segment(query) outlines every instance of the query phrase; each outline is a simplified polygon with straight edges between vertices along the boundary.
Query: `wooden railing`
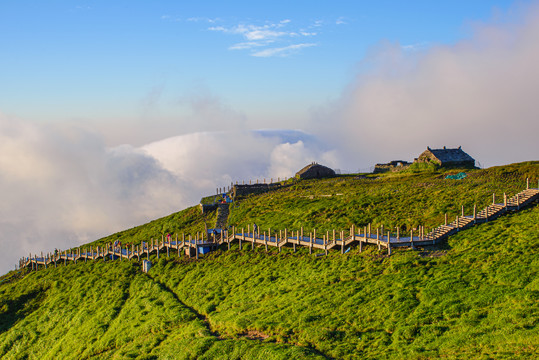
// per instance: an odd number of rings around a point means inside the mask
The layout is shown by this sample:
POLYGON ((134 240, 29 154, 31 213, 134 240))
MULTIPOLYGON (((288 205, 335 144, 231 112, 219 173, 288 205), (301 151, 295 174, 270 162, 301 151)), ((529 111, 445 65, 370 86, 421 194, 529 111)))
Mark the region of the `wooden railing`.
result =
POLYGON ((465 215, 462 207, 462 214, 449 224, 446 215, 444 223, 426 234, 423 226, 415 231, 411 230, 409 236, 401 236, 398 227, 396 235, 381 227, 372 230, 370 224, 361 228, 352 227, 345 231, 327 231, 321 234, 314 231, 307 233, 301 228, 295 231, 291 231, 287 229, 275 231, 269 230, 261 232, 259 227, 256 231, 251 231, 250 225, 240 231, 234 227, 229 231, 225 229, 209 237, 203 233, 195 236, 182 234, 180 240, 177 233, 173 236, 162 236, 160 241, 152 239, 149 243, 142 242, 138 245, 133 244, 122 247, 115 247, 111 244, 101 247, 93 246, 67 251, 37 255, 30 255, 26 258, 20 259, 19 268, 30 267, 37 270, 39 265, 45 268, 69 261, 84 261, 102 259, 125 260, 149 258, 152 253, 158 257, 165 252, 169 257, 171 251, 177 252, 178 256, 184 251, 189 258, 193 256, 198 259, 201 252, 205 252, 205 248, 216 248, 225 243, 230 250, 231 243, 237 241, 241 250, 244 243, 250 243, 252 249, 256 245, 264 245, 266 252, 269 246, 276 247, 280 253, 282 246, 291 246, 295 252, 298 246, 308 247, 311 254, 314 249, 324 250, 322 254, 327 254, 330 249, 339 248, 341 253, 349 251, 351 246, 356 244, 361 252, 364 246, 368 244, 377 245, 379 250, 386 248, 389 256, 393 247, 411 247, 431 245, 435 245, 449 236, 478 224, 493 220, 509 211, 518 211, 526 206, 539 199, 539 189, 530 188, 528 180, 526 189, 508 199, 504 194, 503 203, 496 203, 493 195, 493 203, 477 213, 475 206, 472 215, 465 215))

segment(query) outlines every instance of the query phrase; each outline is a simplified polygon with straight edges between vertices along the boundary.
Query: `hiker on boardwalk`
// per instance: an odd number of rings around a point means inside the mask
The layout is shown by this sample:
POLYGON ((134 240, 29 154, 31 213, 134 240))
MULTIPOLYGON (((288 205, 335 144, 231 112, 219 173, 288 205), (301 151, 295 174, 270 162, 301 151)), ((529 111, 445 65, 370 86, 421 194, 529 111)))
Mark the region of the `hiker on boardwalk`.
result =
POLYGON ((256 237, 258 227, 257 226, 255 222, 253 225, 253 237, 256 237))

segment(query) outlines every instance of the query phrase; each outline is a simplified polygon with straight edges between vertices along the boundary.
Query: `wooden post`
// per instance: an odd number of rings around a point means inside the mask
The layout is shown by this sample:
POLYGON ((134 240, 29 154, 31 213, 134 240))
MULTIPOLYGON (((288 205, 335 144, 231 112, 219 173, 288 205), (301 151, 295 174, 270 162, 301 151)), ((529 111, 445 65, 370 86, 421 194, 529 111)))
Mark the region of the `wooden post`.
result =
POLYGON ((476 204, 474 204, 473 211, 473 217, 474 223, 475 225, 477 215, 476 210, 476 204))
POLYGON ((313 241, 313 237, 311 231, 309 234, 310 239, 309 254, 312 254, 313 241))
MULTIPOLYGON (((344 238, 343 234, 344 235, 342 231, 341 232, 341 254, 344 254, 344 238)), ((333 230, 333 239, 335 239, 335 230, 333 230)), ((336 241, 334 240, 333 240, 334 242, 336 241)))
POLYGON ((245 235, 244 228, 242 228, 242 233, 241 237, 239 241, 239 250, 242 250, 242 240, 245 241, 245 235))
POLYGON ((382 250, 381 249, 379 234, 379 227, 377 227, 376 239, 377 239, 378 250, 382 250))
POLYGON ((353 223, 351 229, 352 235, 351 233, 352 241, 352 242, 355 241, 355 226, 353 223))
MULTIPOLYGON (((361 236, 359 238, 359 250, 360 254, 362 252, 363 242, 361 236)), ((366 241, 366 225, 364 228, 364 238, 366 241)))
MULTIPOLYGON (((300 242, 299 241, 299 231, 296 231, 297 237, 296 242, 293 242, 293 251, 295 254, 296 250, 296 243, 300 242)), ((293 230, 292 233, 292 238, 294 234, 293 235, 293 230)))
POLYGON ((265 251, 268 252, 267 238, 265 230, 263 234, 264 235, 264 239, 265 251))
POLYGON ((485 221, 488 222, 489 211, 489 207, 488 204, 485 210, 486 212, 486 216, 485 221))
POLYGON ((327 244, 329 240, 329 236, 328 236, 324 238, 324 242, 325 254, 327 257, 328 253, 327 244))
POLYGON ((517 199, 517 210, 521 209, 520 208, 520 200, 518 192, 516 195, 517 199))
POLYGON ((411 246, 412 250, 414 250, 414 246, 413 233, 413 229, 411 229, 410 234, 411 234, 410 237, 411 246))
POLYGON ((371 235, 371 223, 369 223, 368 226, 368 236, 370 239, 371 235))
POLYGON ((493 200, 492 204, 495 204, 495 193, 493 193, 493 200))
POLYGON ((507 207, 507 196, 505 192, 504 193, 504 207, 507 207))
POLYGON ((188 257, 191 258, 191 252, 192 242, 192 238, 191 234, 189 234, 188 239, 188 257))
POLYGON ((391 251, 390 236, 390 232, 388 231, 387 239, 387 243, 388 255, 391 255, 391 251))
POLYGON ((300 242, 303 242, 303 238, 304 232, 303 227, 300 227, 300 235, 298 239, 298 245, 302 243, 300 242))
POLYGON ((462 205, 461 208, 461 216, 464 217, 464 205, 462 205))
POLYGON ((401 240, 400 239, 400 235, 399 233, 400 229, 398 225, 396 228, 397 237, 397 241, 401 240))

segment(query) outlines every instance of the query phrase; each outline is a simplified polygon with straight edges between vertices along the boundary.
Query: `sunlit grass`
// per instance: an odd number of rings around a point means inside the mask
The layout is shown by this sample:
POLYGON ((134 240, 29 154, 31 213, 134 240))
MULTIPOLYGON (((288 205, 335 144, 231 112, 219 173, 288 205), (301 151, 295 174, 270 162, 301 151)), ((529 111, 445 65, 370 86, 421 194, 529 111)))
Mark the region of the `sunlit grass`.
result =
MULTIPOLYGON (((422 250, 396 249, 390 258, 373 247, 367 247, 361 255, 356 247, 343 256, 337 252, 318 257, 301 248, 295 253, 289 248, 267 254, 262 246, 252 249, 249 244, 240 252, 236 243, 229 252, 225 247, 199 260, 152 255, 153 266, 148 275, 142 273, 140 264, 133 261, 81 261, 34 272, 25 271, 11 272, 0 279, 0 358, 11 359, 266 359, 357 358, 529 358, 539 351, 539 208, 535 206, 459 233, 438 248, 422 250)), ((298 229, 346 229, 352 224, 360 226, 369 222, 386 226, 439 225, 445 212, 459 214, 461 204, 483 206, 492 201, 492 194, 515 193, 525 188, 525 178, 539 179, 539 163, 535 162, 468 172, 468 177, 462 180, 444 180, 446 173, 439 170, 389 174, 375 179, 356 179, 352 176, 316 181, 302 181, 274 192, 246 198, 235 204, 229 223, 240 227, 255 222, 262 227, 298 229)), ((215 217, 215 212, 203 218, 198 207, 194 207, 100 240, 94 244, 120 240, 125 244, 137 243, 169 233, 202 231, 215 217)))

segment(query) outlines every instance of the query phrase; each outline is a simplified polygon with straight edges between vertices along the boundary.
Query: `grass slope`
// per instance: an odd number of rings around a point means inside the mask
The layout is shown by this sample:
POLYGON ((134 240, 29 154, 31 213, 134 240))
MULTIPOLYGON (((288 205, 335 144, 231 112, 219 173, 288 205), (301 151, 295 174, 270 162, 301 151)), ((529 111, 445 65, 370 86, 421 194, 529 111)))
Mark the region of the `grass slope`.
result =
POLYGON ((418 172, 407 172, 371 175, 365 178, 346 176, 323 180, 300 181, 277 191, 249 197, 234 204, 231 209, 229 223, 240 228, 256 222, 265 231, 268 227, 276 230, 286 228, 296 230, 303 226, 307 232, 315 229, 321 232, 336 229, 349 229, 353 224, 362 228, 371 222, 374 227, 383 225, 387 228, 394 229, 398 226, 405 232, 422 224, 428 229, 438 226, 444 222, 444 214, 447 213, 450 221, 461 214, 461 206, 465 207, 466 214, 472 214, 475 203, 478 211, 492 202, 492 193, 496 194, 498 202, 503 202, 503 193, 512 196, 526 187, 526 178, 539 179, 539 162, 529 162, 481 170, 468 170, 468 176, 462 180, 444 179, 447 174, 457 173, 461 170, 418 172))
MULTIPOLYGON (((471 229, 450 238, 444 247, 422 251, 398 250, 389 258, 371 246, 360 255, 356 248, 344 255, 333 252, 327 257, 316 257, 303 248, 294 255, 290 249, 268 255, 263 248, 220 250, 198 261, 161 257, 147 275, 140 272, 140 264, 133 262, 80 262, 32 273, 12 272, 0 279, 0 357, 10 359, 38 358, 117 359, 246 359, 465 358, 529 358, 539 351, 539 236, 539 207, 533 207, 471 229)), ((539 162, 474 171, 462 181, 444 180, 441 172, 388 175, 375 180, 358 180, 351 177, 299 183, 273 193, 250 197, 238 203, 232 213, 231 223, 239 225, 255 222, 262 226, 288 221, 291 225, 346 228, 349 222, 377 221, 394 215, 394 223, 413 227, 412 217, 418 215, 429 222, 426 212, 443 217, 443 212, 464 202, 481 201, 486 192, 516 192, 522 188, 526 177, 538 178, 539 162), (407 200, 411 207, 401 211, 398 205, 407 200), (368 204, 360 207, 347 205, 347 201, 368 204), (330 192, 348 194, 327 197, 330 192), (429 200, 435 191, 438 200, 429 200)), ((204 219, 195 207, 100 240, 104 242, 119 238, 125 243, 138 242, 167 232, 203 229, 204 219)))

